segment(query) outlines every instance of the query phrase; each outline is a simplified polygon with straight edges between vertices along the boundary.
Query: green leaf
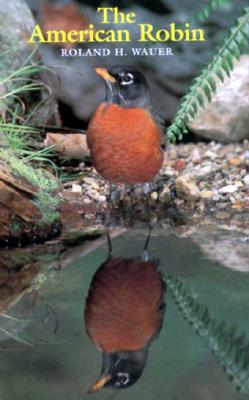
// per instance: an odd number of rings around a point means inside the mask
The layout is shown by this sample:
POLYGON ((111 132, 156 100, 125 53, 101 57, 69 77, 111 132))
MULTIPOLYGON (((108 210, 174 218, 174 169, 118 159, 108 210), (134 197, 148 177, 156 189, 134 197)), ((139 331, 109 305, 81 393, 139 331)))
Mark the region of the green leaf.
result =
POLYGON ((217 321, 206 306, 199 303, 197 297, 181 278, 168 277, 164 278, 170 294, 177 305, 183 317, 187 321, 194 331, 203 341, 206 346, 215 356, 230 380, 231 380, 238 389, 245 393, 249 393, 249 341, 244 334, 238 334, 237 329, 235 325, 230 326, 224 321, 217 321))
MULTIPOLYGON (((198 77, 194 79, 188 93, 182 98, 180 107, 172 124, 168 129, 169 138, 173 138, 178 137, 183 133, 187 131, 187 124, 189 120, 195 118, 198 112, 198 106, 203 107, 205 106, 205 96, 210 102, 216 91, 216 83, 215 78, 219 79, 223 82, 226 74, 229 78, 234 67, 234 60, 239 60, 241 55, 244 51, 248 51, 249 45, 249 6, 244 11, 243 15, 238 19, 236 25, 231 30, 222 47, 218 51, 210 63, 202 72, 198 77), (181 125, 180 125, 176 131, 175 126, 181 120, 181 125), (180 135, 179 134, 179 128, 180 126, 180 135)), ((222 1, 225 5, 225 0, 215 0, 211 3, 213 7, 220 5, 222 1)))

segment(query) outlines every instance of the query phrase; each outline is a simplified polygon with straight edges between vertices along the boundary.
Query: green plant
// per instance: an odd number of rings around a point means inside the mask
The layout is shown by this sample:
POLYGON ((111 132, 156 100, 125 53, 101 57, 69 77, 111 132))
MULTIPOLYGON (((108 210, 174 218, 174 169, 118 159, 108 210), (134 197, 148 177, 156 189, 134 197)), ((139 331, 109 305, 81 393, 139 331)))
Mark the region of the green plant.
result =
POLYGON ((237 333, 236 326, 230 326, 224 321, 220 322, 216 321, 206 306, 202 305, 198 302, 196 294, 192 290, 188 288, 183 280, 179 278, 166 277, 165 280, 172 296, 184 317, 193 328, 197 334, 201 337, 220 363, 230 379, 236 386, 238 390, 249 393, 249 342, 244 334, 237 333))
POLYGON ((210 16, 212 12, 216 11, 220 8, 221 8, 227 4, 231 3, 231 0, 212 0, 207 4, 191 18, 190 19, 189 23, 194 23, 198 21, 203 22, 207 20, 210 16))
POLYGON ((223 82, 226 76, 230 77, 230 74, 234 66, 234 59, 238 60, 244 51, 248 51, 249 35, 249 7, 245 8, 244 13, 237 21, 236 26, 231 29, 230 34, 218 52, 213 58, 211 62, 193 82, 188 92, 182 99, 180 108, 177 113, 175 119, 169 128, 167 132, 169 140, 174 142, 177 138, 181 139, 183 134, 187 132, 187 124, 193 120, 196 116, 200 107, 203 108, 205 105, 205 98, 210 102, 216 92, 217 86, 217 78, 223 82))
POLYGON ((39 190, 37 198, 34 202, 41 211, 42 213, 42 217, 41 224, 51 224, 58 218, 58 214, 57 210, 59 202, 59 200, 54 196, 52 192, 56 190, 58 186, 58 181, 47 171, 41 168, 34 168, 31 164, 29 160, 22 158, 22 159, 4 149, 5 150, 0 150, 0 159, 4 160, 11 168, 13 173, 24 177, 30 182, 37 186, 39 190))

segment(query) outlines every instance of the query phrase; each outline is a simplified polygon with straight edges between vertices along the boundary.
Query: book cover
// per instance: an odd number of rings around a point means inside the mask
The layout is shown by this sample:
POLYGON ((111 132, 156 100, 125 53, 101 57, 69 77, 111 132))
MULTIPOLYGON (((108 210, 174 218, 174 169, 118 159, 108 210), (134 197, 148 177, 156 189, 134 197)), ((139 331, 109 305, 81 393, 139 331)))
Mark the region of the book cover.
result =
POLYGON ((247 398, 249 389, 249 339, 247 318, 249 254, 249 0, 193 0, 121 1, 84 0, 0 0, 0 373, 0 400, 87 398, 92 395, 101 398, 203 400, 209 399, 240 400, 247 398))

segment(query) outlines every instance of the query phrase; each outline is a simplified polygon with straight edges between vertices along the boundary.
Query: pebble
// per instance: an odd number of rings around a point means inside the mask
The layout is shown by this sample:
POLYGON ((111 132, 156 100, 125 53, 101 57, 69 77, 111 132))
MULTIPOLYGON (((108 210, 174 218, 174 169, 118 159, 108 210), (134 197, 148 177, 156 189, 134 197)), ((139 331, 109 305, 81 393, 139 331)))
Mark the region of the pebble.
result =
MULTIPOLYGON (((153 188, 150 194, 150 202, 157 211, 165 204, 169 204, 181 211, 201 216, 208 209, 217 219, 227 219, 231 217, 229 211, 241 213, 249 207, 249 169, 249 157, 248 142, 227 144, 214 143, 206 143, 169 145, 165 160, 157 177, 153 182, 153 188), (175 190, 174 196, 169 187, 175 190)), ((108 185, 97 173, 92 167, 82 166, 85 175, 82 179, 67 183, 64 187, 69 192, 82 193, 82 201, 86 204, 98 203, 102 205, 107 202, 108 192, 108 185)), ((135 209, 143 212, 145 207, 144 196, 141 186, 135 186, 132 193, 133 203, 135 209)), ((127 196, 127 188, 123 185, 118 185, 117 190, 118 196, 114 204, 118 207, 127 196)))
POLYGON ((217 202, 221 200, 221 195, 217 194, 213 197, 213 200, 217 202))
POLYGON ((196 184, 190 175, 186 174, 177 178, 175 183, 176 187, 177 196, 185 200, 198 200, 199 196, 199 190, 196 184))
POLYGON ((84 177, 83 179, 83 183, 84 182, 87 184, 91 185, 97 181, 93 178, 91 177, 84 177))
POLYGON ((181 171, 185 169, 186 167, 186 162, 182 159, 180 159, 176 161, 174 165, 174 167, 177 171, 181 171))
POLYGON ((202 159, 200 152, 201 151, 197 148, 195 148, 192 152, 190 157, 194 163, 199 163, 202 159))
POLYGON ((86 186, 90 187, 89 186, 95 190, 100 190, 100 186, 97 181, 93 178, 89 177, 84 177, 83 180, 86 185, 86 186))
POLYGON ((214 197, 214 195, 213 191, 204 190, 200 192, 200 198, 205 199, 210 199, 214 197))
POLYGON ((161 176, 170 177, 168 178, 174 177, 174 178, 178 176, 179 175, 178 171, 174 170, 176 169, 170 168, 165 168, 167 169, 162 169, 160 170, 160 174, 161 176))
POLYGON ((150 198, 154 201, 157 201, 158 197, 158 193, 157 192, 153 192, 150 194, 150 198))
POLYGON ((217 154, 210 150, 209 150, 203 155, 206 157, 214 160, 217 156, 217 154))
POLYGON ((82 187, 81 186, 77 184, 73 184, 72 187, 72 192, 75 193, 82 193, 82 187))
POLYGON ((225 194, 232 193, 236 192, 238 190, 238 186, 236 185, 229 185, 225 186, 219 189, 219 193, 225 194))
POLYGON ((105 195, 98 195, 96 199, 98 201, 103 202, 101 203, 106 202, 107 199, 105 195))
POLYGON ((92 203, 90 199, 89 198, 85 198, 84 197, 83 202, 85 205, 90 205, 92 203))
POLYGON ((248 174, 243 177, 243 181, 246 186, 249 186, 249 174, 248 174))
POLYGON ((218 219, 229 219, 230 217, 230 213, 225 211, 219 211, 215 213, 215 217, 218 219))
POLYGON ((237 166, 241 165, 243 161, 242 159, 238 157, 234 157, 234 158, 229 159, 229 164, 232 165, 237 166))
POLYGON ((159 195, 159 202, 162 203, 170 203, 171 199, 171 195, 170 190, 168 186, 164 185, 164 186, 160 194, 159 195))

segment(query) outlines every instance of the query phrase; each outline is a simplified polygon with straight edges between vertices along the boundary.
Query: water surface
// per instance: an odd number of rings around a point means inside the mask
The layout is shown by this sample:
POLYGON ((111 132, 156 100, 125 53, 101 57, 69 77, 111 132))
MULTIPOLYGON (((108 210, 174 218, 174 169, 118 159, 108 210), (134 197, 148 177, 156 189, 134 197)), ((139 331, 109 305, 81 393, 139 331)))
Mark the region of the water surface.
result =
MULTIPOLYGON (((182 313, 176 305, 169 288, 166 297, 167 307, 162 330, 158 338, 151 344, 147 363, 142 376, 134 386, 123 390, 104 389, 94 394, 87 394, 88 389, 100 375, 101 367, 101 356, 86 333, 83 320, 85 301, 92 278, 97 269, 107 256, 107 246, 103 245, 88 255, 80 258, 59 271, 54 271, 38 292, 38 294, 26 293, 17 304, 5 314, 20 318, 20 322, 12 321, 5 317, 1 317, 1 326, 19 339, 31 343, 26 344, 9 337, 2 330, 0 345, 0 400, 42 400, 69 399, 76 400, 91 396, 102 399, 112 399, 116 398, 134 400, 145 399, 200 400, 235 400, 246 399, 249 395, 238 392, 233 382, 230 382, 217 359, 208 348, 206 344, 184 318, 182 313)), ((182 238, 160 231, 154 231, 150 244, 150 258, 160 258, 160 270, 164 275, 183 279, 187 287, 197 295, 196 301, 208 307, 217 322, 225 321, 230 325, 235 325, 239 332, 244 333, 249 339, 249 294, 248 290, 249 278, 248 273, 229 268, 215 257, 202 250, 205 240, 203 236, 199 242, 190 238, 182 238)), ((141 255, 146 236, 146 230, 126 233, 113 240, 114 254, 120 257, 135 257, 141 255)), ((238 240, 228 233, 228 239, 238 240)), ((224 259, 229 258, 228 252, 224 259)))

